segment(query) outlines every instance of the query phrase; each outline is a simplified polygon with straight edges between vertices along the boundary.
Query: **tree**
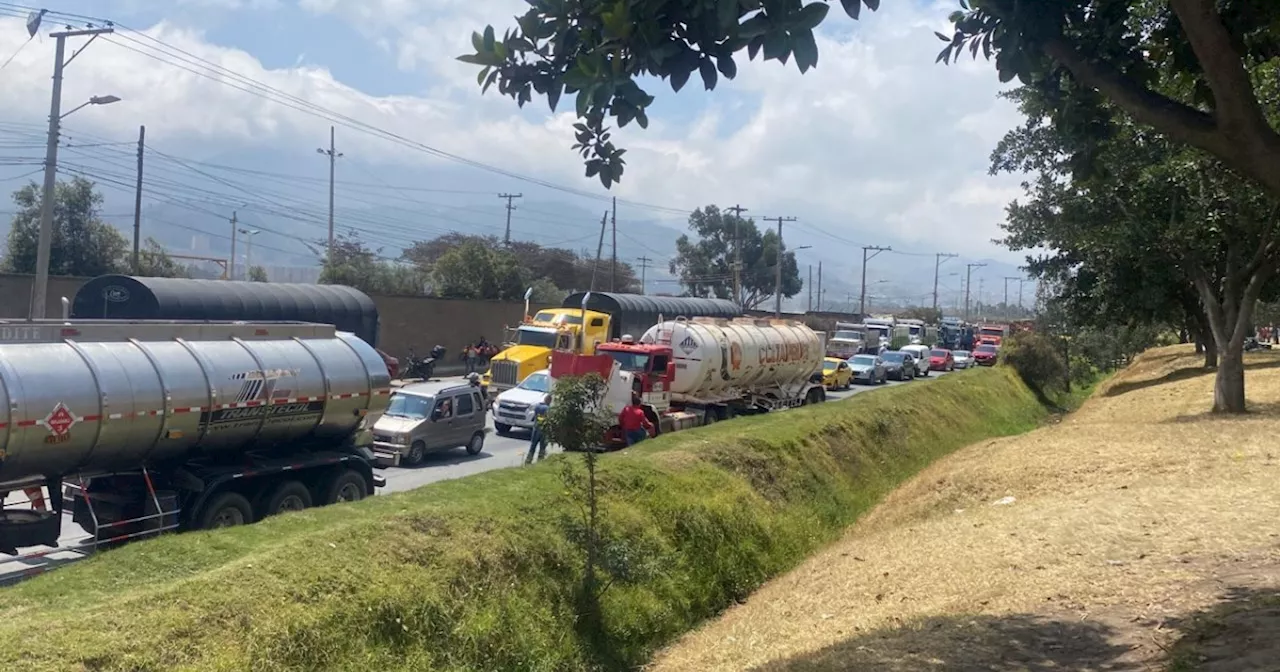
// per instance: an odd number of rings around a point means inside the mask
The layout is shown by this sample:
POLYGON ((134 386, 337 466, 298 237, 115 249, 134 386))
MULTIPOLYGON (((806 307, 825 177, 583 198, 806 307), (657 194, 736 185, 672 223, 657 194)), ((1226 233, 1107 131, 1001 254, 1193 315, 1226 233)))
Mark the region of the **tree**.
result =
MULTIPOLYGON (((54 195, 55 200, 49 275, 91 277, 124 271, 130 245, 119 231, 101 220, 99 214, 103 199, 91 181, 77 177, 69 181, 57 182, 54 195)), ((8 248, 3 265, 6 272, 30 274, 35 272, 42 202, 40 188, 33 182, 14 192, 12 198, 19 211, 13 217, 8 239, 8 248)))
MULTIPOLYGON (((513 255, 526 287, 543 277, 558 289, 554 291, 563 297, 563 289, 589 289, 594 274, 597 281, 596 289, 613 289, 619 292, 636 292, 639 288, 639 280, 634 268, 625 262, 618 262, 616 280, 608 276, 612 271, 612 263, 602 260, 598 267, 594 255, 588 257, 567 249, 547 247, 529 241, 513 241, 508 244, 493 236, 482 236, 451 232, 428 241, 416 242, 404 252, 403 259, 412 262, 425 273, 430 274, 441 258, 451 251, 470 244, 513 255)), ((508 257, 491 257, 495 259, 508 257)))
MULTIPOLYGON (((965 51, 994 60, 1003 82, 1018 76, 1025 85, 1073 81, 1099 101, 1109 98, 1119 110, 1179 143, 1199 147, 1280 196, 1280 136, 1264 115, 1246 68, 1280 54, 1280 3, 1249 0, 1001 0, 960 0, 961 11, 952 13, 953 36, 937 34, 947 45, 937 60, 950 64, 965 51), (1184 95, 1174 95, 1155 86, 1156 72, 1172 73, 1189 83, 1184 95)), ((491 25, 472 35, 474 52, 458 59, 482 67, 478 80, 484 92, 496 84, 499 92, 524 105, 537 93, 545 97, 554 112, 563 93, 574 94, 577 117, 575 148, 585 160, 587 177, 597 176, 607 189, 622 177, 625 151, 613 144, 608 119, 623 128, 633 121, 647 128, 647 108, 655 99, 636 83, 645 76, 666 80, 677 93, 696 70, 707 90, 736 75, 735 53, 785 63, 792 57, 802 74, 819 62, 813 31, 828 15, 828 3, 797 0, 654 0, 650 2, 535 2, 499 40, 491 25)), ((880 0, 840 0, 845 13, 857 20, 862 6, 876 10, 880 0)))
POLYGON ((254 282, 269 282, 267 273, 264 267, 257 265, 249 267, 248 276, 249 281, 254 282))
POLYGON ((146 277, 169 277, 182 278, 191 277, 188 268, 171 258, 161 244, 153 238, 148 237, 144 244, 139 248, 139 266, 135 274, 146 277))
POLYGON ((519 263, 513 254, 506 250, 491 248, 479 242, 468 241, 450 250, 436 260, 432 272, 435 294, 445 298, 499 300, 513 301, 522 299, 526 288, 519 263))
MULTIPOLYGON (((736 256, 734 245, 735 235, 741 247, 741 280, 742 290, 741 305, 747 309, 754 309, 766 303, 774 296, 778 242, 777 234, 773 230, 760 231, 752 219, 725 212, 712 204, 691 213, 688 220, 690 229, 698 238, 692 241, 687 233, 676 240, 677 255, 670 263, 670 272, 677 275, 690 296, 709 296, 733 300, 733 266, 736 256)), ((786 297, 796 296, 803 287, 794 253, 785 251, 784 240, 782 259, 782 294, 786 297)))
POLYGON ((418 269, 390 262, 381 255, 381 248, 374 250, 365 245, 355 230, 345 234, 339 233, 335 238, 331 257, 324 259, 319 282, 323 284, 338 284, 351 286, 370 294, 397 295, 420 295, 424 293, 425 277, 418 269))
MULTIPOLYGON (((1191 314, 1190 290, 1199 300, 1202 327, 1213 342, 1218 361, 1213 409, 1222 413, 1245 411, 1243 341, 1251 331, 1253 306, 1277 287, 1272 281, 1280 267, 1280 201, 1255 184, 1240 180, 1225 163, 1178 144, 1118 115, 1105 115, 1099 123, 1083 128, 1042 112, 1048 106, 1062 105, 1062 99, 1037 87, 1025 87, 1018 93, 1028 124, 1007 136, 995 156, 996 170, 1031 170, 1037 173, 1029 188, 1030 201, 1010 205, 1006 241, 1013 249, 1048 248, 1052 253, 1029 262, 1033 274, 1053 274, 1059 285, 1076 292, 1085 309, 1071 312, 1126 316, 1135 323, 1191 314), (1086 161, 1078 149, 1090 147, 1086 161)), ((1280 100, 1274 81, 1262 88, 1271 110, 1280 100)), ((1255 69, 1253 75, 1275 80, 1276 66, 1255 69)))

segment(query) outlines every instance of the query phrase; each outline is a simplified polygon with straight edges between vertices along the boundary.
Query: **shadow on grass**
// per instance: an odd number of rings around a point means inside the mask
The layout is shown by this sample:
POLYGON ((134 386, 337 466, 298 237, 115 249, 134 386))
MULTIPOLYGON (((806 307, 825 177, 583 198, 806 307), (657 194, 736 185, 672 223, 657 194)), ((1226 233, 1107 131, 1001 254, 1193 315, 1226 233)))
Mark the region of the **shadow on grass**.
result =
POLYGON ((1210 410, 1197 413, 1180 415, 1164 420, 1162 424, 1172 424, 1219 420, 1224 421, 1237 420, 1243 418, 1255 418, 1259 416, 1280 416, 1280 403, 1274 402, 1247 402, 1246 414, 1215 413, 1210 410))
POLYGON ((1059 672, 1066 670, 1118 671, 1139 669, 1131 663, 1120 660, 1131 648, 1115 642, 1116 634, 1109 626, 1088 621, 1054 620, 1031 615, 1015 614, 997 617, 981 615, 935 617, 853 637, 823 650, 755 668, 756 672, 799 672, 835 670, 874 670, 888 672, 910 672, 925 670, 1013 672, 1059 672))
POLYGON ((1183 635, 1170 649, 1168 672, 1239 672, 1280 669, 1280 590, 1273 588, 1265 589, 1234 587, 1228 590, 1219 603, 1207 609, 1196 612, 1174 624, 1183 635))
MULTIPOLYGON (((1146 380, 1120 382, 1113 385, 1102 396, 1113 397, 1142 389, 1214 374, 1216 369, 1197 366, 1175 370, 1157 378, 1146 380)), ((1246 371, 1263 370, 1275 368, 1280 368, 1280 357, 1266 359, 1259 361, 1246 361, 1245 367, 1246 371)))

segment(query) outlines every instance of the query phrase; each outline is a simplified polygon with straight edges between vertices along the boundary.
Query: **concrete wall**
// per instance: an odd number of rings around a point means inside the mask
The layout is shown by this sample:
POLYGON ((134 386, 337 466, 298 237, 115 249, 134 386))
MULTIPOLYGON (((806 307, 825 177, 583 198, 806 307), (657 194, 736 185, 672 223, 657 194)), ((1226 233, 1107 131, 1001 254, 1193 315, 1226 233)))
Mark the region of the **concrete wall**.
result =
MULTIPOLYGON (((457 356, 465 345, 483 336, 494 344, 502 343, 505 325, 518 325, 523 315, 523 303, 452 300, 413 296, 382 296, 374 295, 373 299, 378 307, 381 323, 380 348, 395 357, 404 357, 412 346, 420 356, 439 343, 448 349, 448 366, 443 371, 451 373, 457 370, 457 356)), ((27 318, 32 281, 31 275, 0 274, 0 318, 27 318)), ((49 317, 61 316, 60 298, 64 296, 71 300, 86 278, 55 277, 50 279, 46 312, 49 317)), ((786 315, 794 319, 802 319, 815 329, 831 330, 835 321, 852 321, 853 316, 831 313, 815 313, 808 315, 786 315)), ((763 311, 752 311, 756 316, 769 317, 771 313, 763 311)), ((536 304, 531 306, 531 312, 547 306, 536 304)))

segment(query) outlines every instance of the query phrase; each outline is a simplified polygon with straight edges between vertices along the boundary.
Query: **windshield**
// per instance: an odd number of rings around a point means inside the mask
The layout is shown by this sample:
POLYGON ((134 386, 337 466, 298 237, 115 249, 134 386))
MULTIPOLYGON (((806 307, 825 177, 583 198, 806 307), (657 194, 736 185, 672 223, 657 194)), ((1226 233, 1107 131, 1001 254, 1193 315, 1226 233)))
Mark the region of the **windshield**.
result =
POLYGON ((609 351, 608 353, 620 366, 623 371, 634 372, 643 372, 647 369, 650 358, 648 354, 620 351, 609 351))
POLYGON ((415 419, 425 419, 434 405, 434 397, 423 396, 399 393, 394 393, 390 398, 387 409, 384 413, 385 416, 410 418, 415 419))
POLYGON ((975 351, 982 353, 995 353, 999 351, 995 346, 991 345, 982 345, 975 351))
POLYGON ((908 327, 910 335, 918 335, 922 332, 923 327, 916 325, 911 325, 908 327))
POLYGON ((824 361, 823 368, 824 372, 828 372, 835 371, 838 366, 837 362, 828 361, 824 361))
POLYGON ((980 329, 980 335, 997 336, 1003 336, 1003 330, 998 328, 993 328, 985 327, 980 329))
POLYGON ((946 350, 939 349, 931 350, 931 355, 935 357, 945 358, 948 353, 946 350))
POLYGON ((905 356, 904 353, 898 352, 888 352, 881 356, 886 361, 896 363, 901 363, 904 359, 905 356))
POLYGON ((953 352, 953 356, 956 358, 961 358, 968 357, 971 353, 968 351, 958 350, 953 352))
POLYGON ((537 392, 546 393, 550 391, 550 387, 551 381, 549 375, 545 373, 535 373, 528 376, 518 387, 521 389, 537 392))
POLYGON ((889 332, 888 328, 873 327, 869 327, 867 332, 874 334, 880 338, 886 338, 889 332))
POLYGON ((874 366, 876 361, 876 357, 869 355, 858 355, 853 358, 852 363, 856 366, 874 366))
POLYGON ((529 329, 523 327, 518 329, 516 342, 521 345, 528 345, 547 348, 554 348, 556 341, 556 333, 529 329))
POLYGON ((858 341, 863 340, 863 335, 860 331, 844 330, 835 331, 833 338, 835 340, 843 340, 858 341))
POLYGON ((559 313, 548 311, 540 311, 534 317, 534 321, 539 322, 550 323, 555 322, 561 324, 565 324, 582 325, 582 319, 581 315, 559 313))

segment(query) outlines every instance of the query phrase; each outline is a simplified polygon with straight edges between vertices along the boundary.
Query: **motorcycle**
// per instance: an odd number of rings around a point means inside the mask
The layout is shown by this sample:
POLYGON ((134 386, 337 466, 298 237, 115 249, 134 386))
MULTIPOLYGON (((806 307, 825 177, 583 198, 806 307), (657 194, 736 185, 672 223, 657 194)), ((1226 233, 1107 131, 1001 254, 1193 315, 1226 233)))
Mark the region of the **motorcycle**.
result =
POLYGON ((430 351, 429 356, 422 358, 417 357, 411 347, 404 370, 405 378, 413 378, 428 379, 433 377, 436 363, 444 357, 446 350, 443 346, 437 345, 430 351))

